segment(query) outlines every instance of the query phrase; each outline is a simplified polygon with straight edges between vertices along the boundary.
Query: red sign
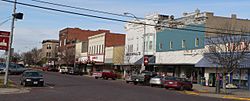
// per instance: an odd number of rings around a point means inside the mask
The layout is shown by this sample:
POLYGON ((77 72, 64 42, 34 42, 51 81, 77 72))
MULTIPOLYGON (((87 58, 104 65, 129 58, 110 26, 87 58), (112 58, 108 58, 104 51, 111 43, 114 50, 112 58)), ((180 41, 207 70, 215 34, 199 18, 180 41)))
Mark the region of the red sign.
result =
POLYGON ((144 56, 144 65, 148 65, 148 63, 149 61, 147 56, 144 56))
POLYGON ((8 50, 9 42, 9 40, 10 32, 2 31, 0 31, 0 50, 8 50))

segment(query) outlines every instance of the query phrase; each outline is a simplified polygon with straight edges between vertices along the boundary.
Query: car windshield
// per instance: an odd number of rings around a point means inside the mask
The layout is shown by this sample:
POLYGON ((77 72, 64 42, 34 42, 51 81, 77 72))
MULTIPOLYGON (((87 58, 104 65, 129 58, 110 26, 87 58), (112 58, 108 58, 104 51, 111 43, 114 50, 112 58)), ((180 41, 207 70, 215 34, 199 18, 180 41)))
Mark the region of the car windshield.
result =
POLYGON ((23 75, 26 77, 41 77, 43 76, 39 73, 37 72, 27 72, 23 75))

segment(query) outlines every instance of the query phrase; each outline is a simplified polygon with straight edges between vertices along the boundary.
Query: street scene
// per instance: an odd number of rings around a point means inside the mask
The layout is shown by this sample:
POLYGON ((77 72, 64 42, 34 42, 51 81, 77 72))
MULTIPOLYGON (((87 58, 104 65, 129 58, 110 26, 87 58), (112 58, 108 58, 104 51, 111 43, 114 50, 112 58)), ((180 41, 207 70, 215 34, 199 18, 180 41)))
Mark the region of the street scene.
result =
POLYGON ((172 1, 167 0, 151 1, 141 1, 123 0, 119 1, 111 0, 95 0, 91 1, 85 0, 0 0, 0 10, 1 14, 0 19, 0 101, 15 101, 19 100, 24 101, 74 101, 78 100, 89 101, 163 101, 167 100, 172 101, 243 101, 250 101, 250 16, 247 12, 250 2, 242 0, 237 1, 231 0, 213 1, 197 1, 193 0, 187 1, 182 0, 172 1))

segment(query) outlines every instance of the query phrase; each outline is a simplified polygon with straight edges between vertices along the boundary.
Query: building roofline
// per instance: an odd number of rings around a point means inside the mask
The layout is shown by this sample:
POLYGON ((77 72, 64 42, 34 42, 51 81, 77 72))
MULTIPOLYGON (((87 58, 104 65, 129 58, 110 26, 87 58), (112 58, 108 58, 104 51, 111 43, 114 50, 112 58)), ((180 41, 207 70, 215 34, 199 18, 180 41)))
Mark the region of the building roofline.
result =
POLYGON ((43 40, 42 43, 43 44, 47 42, 58 43, 59 43, 59 41, 54 39, 49 39, 47 40, 43 40))

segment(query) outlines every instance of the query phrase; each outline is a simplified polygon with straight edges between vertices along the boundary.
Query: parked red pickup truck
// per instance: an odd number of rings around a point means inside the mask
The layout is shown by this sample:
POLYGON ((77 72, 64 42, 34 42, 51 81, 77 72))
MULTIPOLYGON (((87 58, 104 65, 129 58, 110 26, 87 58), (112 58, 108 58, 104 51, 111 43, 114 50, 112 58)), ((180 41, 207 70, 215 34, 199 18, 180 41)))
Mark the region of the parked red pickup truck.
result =
POLYGON ((110 77, 112 80, 116 80, 117 78, 117 74, 116 74, 113 72, 94 72, 93 75, 96 79, 101 78, 108 80, 110 77))

